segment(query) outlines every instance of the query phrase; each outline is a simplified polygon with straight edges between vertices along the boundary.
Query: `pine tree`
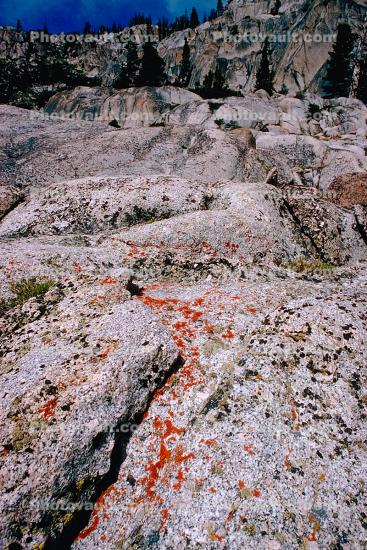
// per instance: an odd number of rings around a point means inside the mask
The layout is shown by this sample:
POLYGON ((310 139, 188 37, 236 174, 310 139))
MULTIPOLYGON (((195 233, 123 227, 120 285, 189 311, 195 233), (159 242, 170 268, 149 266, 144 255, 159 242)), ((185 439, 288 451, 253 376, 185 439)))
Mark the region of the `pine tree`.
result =
POLYGON ((186 87, 189 85, 190 77, 191 77, 192 69, 190 58, 190 48, 188 44, 187 38, 185 38, 185 42, 184 44, 181 64, 180 66, 179 83, 181 86, 186 87))
POLYGON ((356 98, 361 100, 362 101, 366 104, 367 104, 367 59, 364 59, 364 60, 360 62, 360 69, 359 80, 357 89, 356 94, 356 98))
POLYGON ((18 32, 22 32, 23 28, 22 30, 22 25, 20 19, 17 19, 16 26, 16 31, 18 32))
POLYGON ((86 21, 86 22, 84 26, 83 34, 85 35, 89 35, 92 34, 91 25, 89 21, 86 21))
POLYGON ((197 11, 195 7, 193 7, 192 10, 190 20, 190 28, 193 29, 199 26, 200 23, 197 11))
POLYGON ((116 89, 124 89, 129 88, 130 84, 130 82, 127 71, 126 65, 123 65, 120 71, 112 86, 116 89))
POLYGON ((353 52, 355 41, 355 37, 352 33, 350 26, 344 23, 338 26, 337 39, 330 54, 330 58, 328 65, 326 79, 324 83, 324 93, 325 97, 348 97, 351 89, 353 77, 353 52))
POLYGON ((213 87, 214 74, 212 70, 209 70, 209 71, 205 77, 203 83, 203 88, 206 90, 211 90, 213 87))
POLYGON ((143 57, 141 63, 141 67, 138 81, 140 86, 161 86, 165 79, 165 64, 163 60, 159 55, 155 47, 150 40, 143 45, 143 57))
POLYGON ((220 69, 219 65, 217 65, 214 73, 213 80, 213 84, 212 86, 215 91, 221 93, 226 88, 225 83, 225 79, 220 69))
POLYGON ((273 92, 273 79, 274 75, 270 67, 270 63, 269 59, 270 55, 269 45, 269 41, 268 36, 265 40, 262 48, 260 64, 256 74, 256 78, 255 91, 262 89, 266 91, 271 96, 273 92))
POLYGON ((217 7, 216 11, 217 17, 222 16, 224 12, 223 0, 218 0, 217 3, 217 7))

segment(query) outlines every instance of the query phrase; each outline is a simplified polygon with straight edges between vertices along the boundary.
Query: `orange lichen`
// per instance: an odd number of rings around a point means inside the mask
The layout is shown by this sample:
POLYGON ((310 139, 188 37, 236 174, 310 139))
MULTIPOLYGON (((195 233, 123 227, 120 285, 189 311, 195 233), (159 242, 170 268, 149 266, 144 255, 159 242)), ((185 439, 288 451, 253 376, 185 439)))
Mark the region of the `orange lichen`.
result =
POLYGON ((202 444, 204 444, 208 446, 213 447, 217 446, 217 444, 218 444, 216 439, 201 439, 200 442, 202 444))
POLYGON ((245 446, 244 444, 244 449, 246 453, 252 456, 256 455, 255 454, 255 452, 253 450, 253 445, 251 444, 246 444, 245 446))
POLYGON ((110 353, 110 348, 108 347, 106 347, 102 353, 98 355, 98 358, 101 359, 107 359, 110 353))
POLYGON ((247 306, 247 308, 246 308, 248 312, 252 314, 256 314, 257 312, 257 308, 251 306, 247 306))
POLYGON ((118 280, 114 278, 110 277, 107 277, 99 281, 100 284, 105 286, 106 285, 110 285, 117 284, 118 282, 118 280))
POLYGON ((100 518, 99 520, 98 511, 93 509, 91 522, 89 524, 86 528, 79 532, 80 533, 76 536, 75 541, 79 540, 83 540, 85 539, 92 533, 96 530, 99 524, 100 518))
POLYGON ((169 419, 166 419, 165 421, 166 429, 165 433, 163 435, 164 438, 168 438, 170 436, 174 434, 179 435, 183 434, 185 431, 185 429, 183 428, 176 428, 169 419))
POLYGON ((252 495, 255 497, 260 497, 261 495, 261 493, 259 489, 258 488, 254 488, 252 491, 252 495))
POLYGON ((169 511, 166 509, 162 509, 161 512, 161 513, 162 518, 161 523, 162 528, 167 522, 170 516, 169 515, 169 511))
POLYGON ((46 404, 38 409, 39 414, 40 414, 45 418, 43 419, 48 419, 54 416, 57 404, 57 398, 55 397, 51 399, 46 403, 46 404))

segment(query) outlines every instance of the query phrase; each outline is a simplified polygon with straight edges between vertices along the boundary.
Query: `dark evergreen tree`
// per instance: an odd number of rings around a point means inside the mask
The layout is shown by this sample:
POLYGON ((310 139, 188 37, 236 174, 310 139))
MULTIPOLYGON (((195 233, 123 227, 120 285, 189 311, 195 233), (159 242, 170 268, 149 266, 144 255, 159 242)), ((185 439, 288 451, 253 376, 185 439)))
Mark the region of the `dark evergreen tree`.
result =
POLYGON ((348 97, 351 89, 353 77, 353 51, 356 38, 348 24, 343 23, 338 26, 337 39, 330 54, 330 58, 328 64, 327 73, 323 88, 325 97, 348 97))
POLYGON ((170 28, 169 23, 167 18, 163 17, 163 18, 158 20, 158 29, 159 39, 160 41, 164 39, 170 35, 170 28))
POLYGON ((195 7, 193 7, 192 10, 190 20, 190 28, 193 29, 199 26, 200 23, 197 11, 195 7))
POLYGON ((138 81, 140 86, 162 86, 165 80, 165 64, 163 60, 159 55, 155 47, 150 40, 143 45, 143 55, 141 63, 141 67, 138 81))
POLYGON ((17 19, 16 26, 16 31, 18 32, 22 32, 23 28, 22 30, 22 25, 20 19, 17 19))
POLYGON ((367 59, 365 59, 360 62, 360 71, 358 85, 356 93, 356 97, 362 101, 366 104, 367 104, 367 59))
POLYGON ((181 86, 186 87, 189 85, 190 77, 191 77, 192 69, 190 58, 190 48, 188 44, 187 38, 185 38, 185 43, 184 43, 182 59, 180 66, 179 83, 181 86))
POLYGON ((217 18, 217 13, 215 9, 211 9, 211 10, 208 17, 208 21, 211 21, 217 18))
POLYGON ((224 91, 226 87, 225 83, 225 79, 222 73, 218 64, 217 65, 214 73, 213 80, 213 84, 212 86, 215 91, 219 93, 217 94, 220 95, 224 91))
POLYGON ((256 74, 256 78, 255 91, 262 89, 271 95, 272 95, 273 91, 273 80, 274 76, 270 66, 270 54, 269 41, 268 36, 265 40, 262 48, 260 64, 256 74))
POLYGON ((217 17, 223 15, 224 11, 223 1, 221 0, 217 0, 217 6, 216 13, 217 17))
POLYGON ((203 83, 203 88, 206 90, 211 90, 213 87, 214 74, 212 70, 209 70, 209 71, 205 77, 203 83))
POLYGON ((86 21, 85 25, 84 26, 83 34, 85 35, 89 35, 93 33, 92 32, 91 25, 89 21, 86 21))
POLYGON ((117 89, 125 89, 130 87, 130 82, 127 71, 126 65, 122 65, 121 69, 114 82, 113 87, 117 89))
POLYGON ((275 16, 279 14, 279 12, 281 5, 281 1, 279 0, 275 0, 274 6, 271 8, 271 12, 270 10, 271 15, 275 16))

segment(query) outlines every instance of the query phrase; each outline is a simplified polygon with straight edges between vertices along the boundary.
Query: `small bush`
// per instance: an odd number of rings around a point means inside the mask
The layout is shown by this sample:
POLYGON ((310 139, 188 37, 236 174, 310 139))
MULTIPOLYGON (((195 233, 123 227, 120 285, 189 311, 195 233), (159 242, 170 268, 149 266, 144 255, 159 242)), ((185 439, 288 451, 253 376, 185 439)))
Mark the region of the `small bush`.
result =
POLYGON ((24 279, 18 282, 11 285, 10 290, 16 295, 11 301, 13 306, 25 303, 25 302, 34 297, 40 296, 45 294, 50 288, 54 284, 53 281, 48 280, 46 281, 38 281, 33 278, 29 279, 24 279))
POLYGON ((331 272, 336 268, 332 264, 325 262, 321 260, 308 260, 304 257, 300 257, 283 264, 284 268, 293 270, 298 273, 320 273, 331 272))
POLYGON ((10 290, 15 296, 8 300, 0 298, 0 316, 2 316, 10 309, 18 305, 22 305, 32 298, 43 295, 54 285, 54 282, 50 280, 42 281, 38 281, 33 278, 28 279, 24 279, 16 283, 10 284, 10 290))

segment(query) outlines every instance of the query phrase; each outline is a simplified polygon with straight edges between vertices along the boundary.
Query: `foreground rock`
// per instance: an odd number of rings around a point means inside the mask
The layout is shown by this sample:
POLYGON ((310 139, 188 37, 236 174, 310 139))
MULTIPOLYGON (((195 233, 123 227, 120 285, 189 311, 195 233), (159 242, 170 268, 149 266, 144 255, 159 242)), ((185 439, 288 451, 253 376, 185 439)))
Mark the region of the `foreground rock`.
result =
POLYGON ((43 297, 35 298, 10 310, 0 321, 2 337, 1 354, 1 443, 0 476, 2 488, 1 506, 1 546, 18 543, 27 548, 57 539, 65 528, 72 529, 78 513, 70 514, 70 504, 79 502, 79 512, 97 497, 101 488, 119 467, 130 432, 146 409, 152 394, 161 384, 178 359, 178 351, 161 322, 147 307, 130 299, 128 276, 107 276, 97 280, 81 275, 60 284, 55 284, 43 297))

